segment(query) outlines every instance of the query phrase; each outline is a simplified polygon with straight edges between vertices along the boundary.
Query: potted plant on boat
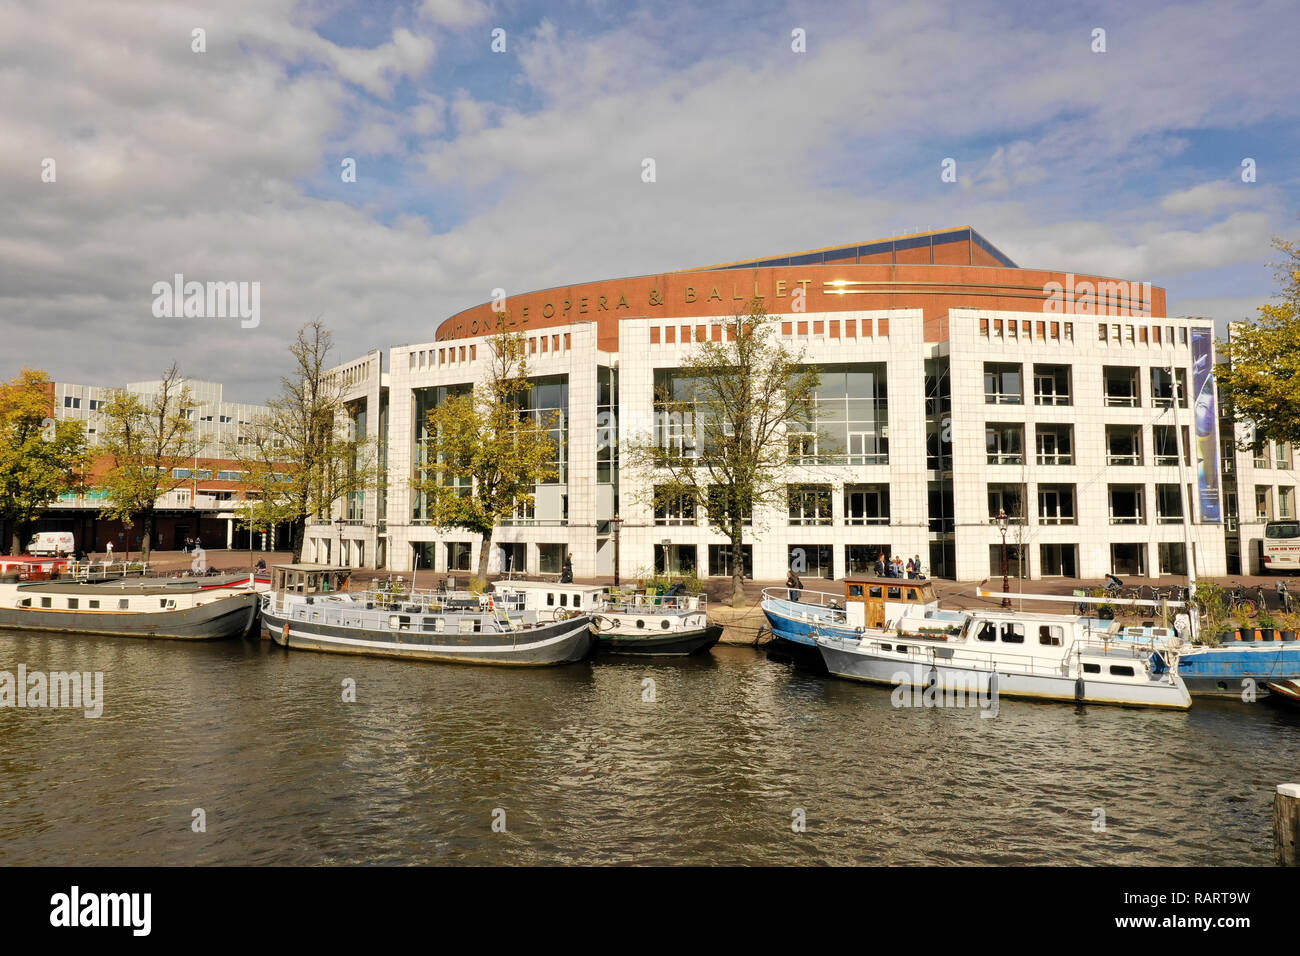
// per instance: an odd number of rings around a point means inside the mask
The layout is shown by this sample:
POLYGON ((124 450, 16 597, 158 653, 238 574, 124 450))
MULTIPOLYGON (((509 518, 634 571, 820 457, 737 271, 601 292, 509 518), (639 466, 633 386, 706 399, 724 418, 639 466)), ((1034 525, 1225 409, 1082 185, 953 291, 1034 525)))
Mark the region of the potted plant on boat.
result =
POLYGON ((1297 640, 1297 630, 1300 630, 1300 612, 1293 612, 1289 614, 1282 614, 1279 616, 1280 632, 1280 640, 1289 642, 1297 640))
POLYGON ((1196 586, 1196 600, 1200 614, 1199 642, 1213 646, 1218 646, 1235 639, 1223 589, 1217 584, 1210 582, 1196 586))
POLYGON ((1274 634, 1277 629, 1277 622, 1266 609, 1260 612, 1257 624, 1261 632, 1262 640, 1266 641, 1270 641, 1274 640, 1274 634))
POLYGON ((1238 640, 1248 642, 1253 642, 1256 638, 1254 622, 1244 611, 1238 611, 1234 613, 1233 623, 1238 635, 1238 640))

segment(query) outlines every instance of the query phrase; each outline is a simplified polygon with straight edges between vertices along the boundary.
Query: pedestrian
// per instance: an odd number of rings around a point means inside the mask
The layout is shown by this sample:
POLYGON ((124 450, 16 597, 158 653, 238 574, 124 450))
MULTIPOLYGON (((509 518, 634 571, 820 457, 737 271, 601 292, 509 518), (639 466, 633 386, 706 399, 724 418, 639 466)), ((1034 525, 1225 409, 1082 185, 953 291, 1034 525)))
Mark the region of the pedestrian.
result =
POLYGON ((908 559, 906 566, 907 579, 914 579, 916 576, 916 571, 914 559, 908 559))
POLYGON ((111 540, 106 543, 107 563, 111 564, 113 557, 114 546, 111 540))
POLYGON ((563 563, 561 575, 560 579, 560 583, 573 583, 573 556, 570 552, 563 563))
POLYGON ((914 555, 913 559, 915 572, 914 577, 918 579, 923 579, 924 576, 922 572, 922 563, 919 558, 919 555, 914 555))
POLYGON ((882 551, 876 560, 874 569, 876 577, 886 577, 886 556, 882 551))
POLYGON ((893 577, 902 579, 904 575, 903 564, 901 557, 895 556, 893 564, 893 577))
POLYGON ((788 572, 786 584, 788 591, 788 597, 791 602, 798 602, 800 598, 803 586, 800 578, 795 572, 792 567, 788 572))

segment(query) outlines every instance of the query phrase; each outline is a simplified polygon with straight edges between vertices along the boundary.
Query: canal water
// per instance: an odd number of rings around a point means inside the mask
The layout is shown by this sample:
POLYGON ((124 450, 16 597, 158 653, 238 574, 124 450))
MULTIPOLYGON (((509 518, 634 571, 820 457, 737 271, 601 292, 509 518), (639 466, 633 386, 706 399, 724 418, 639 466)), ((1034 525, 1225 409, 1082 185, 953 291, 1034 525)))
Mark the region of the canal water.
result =
POLYGON ((1003 864, 1272 864, 1271 804, 1276 783, 1300 780, 1300 712, 1261 704, 1198 701, 1187 714, 1001 700, 996 717, 982 718, 978 708, 894 708, 889 691, 793 670, 749 649, 720 647, 701 659, 584 664, 536 670, 484 669, 292 652, 261 642, 183 643, 93 640, 0 633, 0 671, 103 671, 105 708, 97 720, 72 710, 0 709, 0 864, 1003 864), (355 703, 343 700, 348 681, 355 682, 355 703))

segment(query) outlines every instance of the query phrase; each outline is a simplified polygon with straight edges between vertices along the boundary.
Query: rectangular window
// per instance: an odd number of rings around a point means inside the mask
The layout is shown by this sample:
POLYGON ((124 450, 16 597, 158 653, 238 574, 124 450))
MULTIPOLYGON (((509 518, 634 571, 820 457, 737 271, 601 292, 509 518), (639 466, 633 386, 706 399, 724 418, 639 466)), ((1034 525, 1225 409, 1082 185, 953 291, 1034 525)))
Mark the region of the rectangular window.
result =
POLYGON ((1038 519, 1041 524, 1077 524, 1077 517, 1075 505, 1075 486, 1071 484, 1039 484, 1038 489, 1038 519))
POLYGON ((655 511, 655 525, 694 525, 696 521, 696 505, 693 497, 688 494, 672 494, 656 486, 654 493, 655 511))
POLYGON ((844 490, 845 516, 845 525, 888 525, 890 517, 889 485, 846 485, 844 490))
MULTIPOLYGON (((1153 438, 1155 462, 1156 466, 1178 466, 1178 437, 1173 425, 1155 425, 1153 429, 1153 438)), ((1184 463, 1190 466, 1190 438, 1188 426, 1181 426, 1184 463)))
POLYGON ((788 567, 802 577, 818 577, 831 580, 835 577, 833 565, 833 547, 829 545, 796 544, 788 546, 788 567))
MULTIPOLYGON (((1028 562, 1022 558, 1026 553, 1026 549, 1016 543, 1008 536, 1005 550, 1006 574, 1009 578, 1016 579, 1028 577, 1028 562)), ((990 577, 1001 577, 1003 573, 1003 547, 1000 541, 989 546, 989 571, 990 577)))
POLYGON ((1045 365, 1035 364, 1034 369, 1034 392, 1036 405, 1067 406, 1071 404, 1070 367, 1063 365, 1045 365))
MULTIPOLYGON (((1170 369, 1163 367, 1154 367, 1150 369, 1152 403, 1152 407, 1172 407, 1174 394, 1174 380, 1170 376, 1170 369)), ((1186 369, 1176 368, 1175 372, 1177 384, 1178 403, 1180 408, 1188 408, 1186 381, 1186 369)))
POLYGON ((1113 466, 1140 466, 1142 462, 1141 433, 1140 426, 1108 426, 1106 430, 1107 452, 1107 464, 1113 466))
POLYGON ((711 514, 724 519, 728 516, 732 507, 740 514, 742 526, 752 526, 752 502, 739 500, 733 502, 729 501, 726 495, 727 487, 719 485, 711 485, 708 489, 708 507, 711 514))
POLYGON ((892 557, 890 544, 851 544, 846 546, 847 575, 874 575, 876 562, 882 558, 887 561, 892 557))
POLYGON ((1037 458, 1038 465, 1073 465, 1072 442, 1072 426, 1067 424, 1045 425, 1040 424, 1035 427, 1037 458))
POLYGON ((1289 519, 1296 516, 1294 503, 1295 495, 1295 489, 1292 487, 1278 487, 1278 515, 1280 519, 1289 519))
POLYGON ((1142 543, 1112 543, 1111 548, 1111 572, 1120 576, 1130 575, 1143 577, 1146 573, 1146 545, 1142 543))
POLYGON ((1006 513, 1017 525, 1025 522, 1025 486, 1020 484, 997 484, 989 483, 987 487, 988 515, 990 522, 994 522, 1001 513, 1006 513))
POLYGON ((561 543, 546 543, 538 545, 539 561, 538 571, 542 574, 561 574, 566 551, 566 545, 561 543))
POLYGON ((1145 524, 1144 489, 1143 485, 1109 485, 1108 490, 1110 525, 1128 524, 1145 524))
POLYGON ((829 485, 787 485, 789 525, 830 525, 832 521, 832 511, 831 490, 829 485))
MULTIPOLYGON (((719 577, 731 577, 734 573, 734 563, 733 550, 730 544, 708 546, 708 555, 709 565, 708 572, 710 576, 719 577)), ((752 554, 752 545, 744 544, 741 546, 742 560, 742 577, 752 579, 753 575, 752 554)))
POLYGON ((1273 516, 1272 509, 1272 488, 1267 486, 1256 486, 1255 490, 1256 512, 1257 519, 1266 521, 1271 520, 1273 516))
POLYGON ((1077 577, 1077 544, 1041 544, 1040 549, 1040 574, 1045 577, 1077 577))
POLYGON ((1138 376, 1138 369, 1134 367, 1103 367, 1104 404, 1109 407, 1138 407, 1140 403, 1140 396, 1138 376))
POLYGON ((1161 575, 1173 575, 1182 576, 1187 574, 1187 566, 1185 545, 1180 542, 1163 542, 1158 544, 1158 551, 1159 571, 1161 575))
POLYGON ((471 557, 472 545, 466 542, 448 542, 445 546, 448 571, 469 571, 471 566, 471 557))
POLYGON ((1170 524, 1181 523, 1183 519, 1182 493, 1178 484, 1157 484, 1156 489, 1157 523, 1170 524))
POLYGON ((991 465, 1020 465, 1024 463, 1023 454, 1023 443, 1024 425, 1015 423, 986 423, 986 451, 987 463, 991 465))
POLYGON ((1017 364, 993 363, 985 362, 984 367, 985 404, 1023 404, 1022 375, 1022 366, 1017 364))
POLYGON ((1283 442, 1278 442, 1275 447, 1276 457, 1276 468, 1283 470, 1289 470, 1292 468, 1290 450, 1291 446, 1283 442))

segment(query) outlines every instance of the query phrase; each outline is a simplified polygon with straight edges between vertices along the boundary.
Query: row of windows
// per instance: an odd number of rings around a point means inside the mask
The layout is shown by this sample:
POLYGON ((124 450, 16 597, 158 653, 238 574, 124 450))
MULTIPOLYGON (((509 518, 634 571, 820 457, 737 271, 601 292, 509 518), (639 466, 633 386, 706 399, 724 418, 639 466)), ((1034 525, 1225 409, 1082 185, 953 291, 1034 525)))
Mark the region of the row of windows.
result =
MULTIPOLYGON (((984 395, 986 404, 1020 405, 1025 403, 1023 367, 1020 363, 985 362, 984 367, 984 395)), ((1074 404, 1071 367, 1067 365, 1033 364, 1034 405, 1067 406, 1074 404)), ((1104 366, 1103 371, 1103 399, 1106 407, 1141 407, 1140 367, 1120 366, 1104 366)), ((1169 367, 1150 367, 1149 371, 1151 407, 1170 407, 1174 399, 1174 383, 1176 379, 1179 407, 1187 408, 1186 369, 1176 368, 1172 378, 1169 367)))
POLYGON ((979 332, 982 337, 991 337, 1013 340, 1028 340, 1035 339, 1041 342, 1056 341, 1072 342, 1074 337, 1074 322, 1038 320, 1031 323, 1029 320, 999 319, 980 318, 979 323, 979 332))
MULTIPOLYGON (((986 462, 990 465, 1025 465, 1024 439, 1026 427, 1023 423, 987 422, 985 430, 986 462)), ((1072 424, 1035 424, 1036 462, 1040 465, 1074 465, 1075 461, 1072 424)), ((1142 426, 1119 425, 1105 427, 1106 464, 1110 466, 1140 466, 1144 464, 1142 426)), ((1159 466, 1178 466, 1178 434, 1173 425, 1156 425, 1151 427, 1154 449, 1154 465, 1159 466)), ((1189 426, 1181 426, 1184 464, 1191 464, 1191 447, 1189 426)))

